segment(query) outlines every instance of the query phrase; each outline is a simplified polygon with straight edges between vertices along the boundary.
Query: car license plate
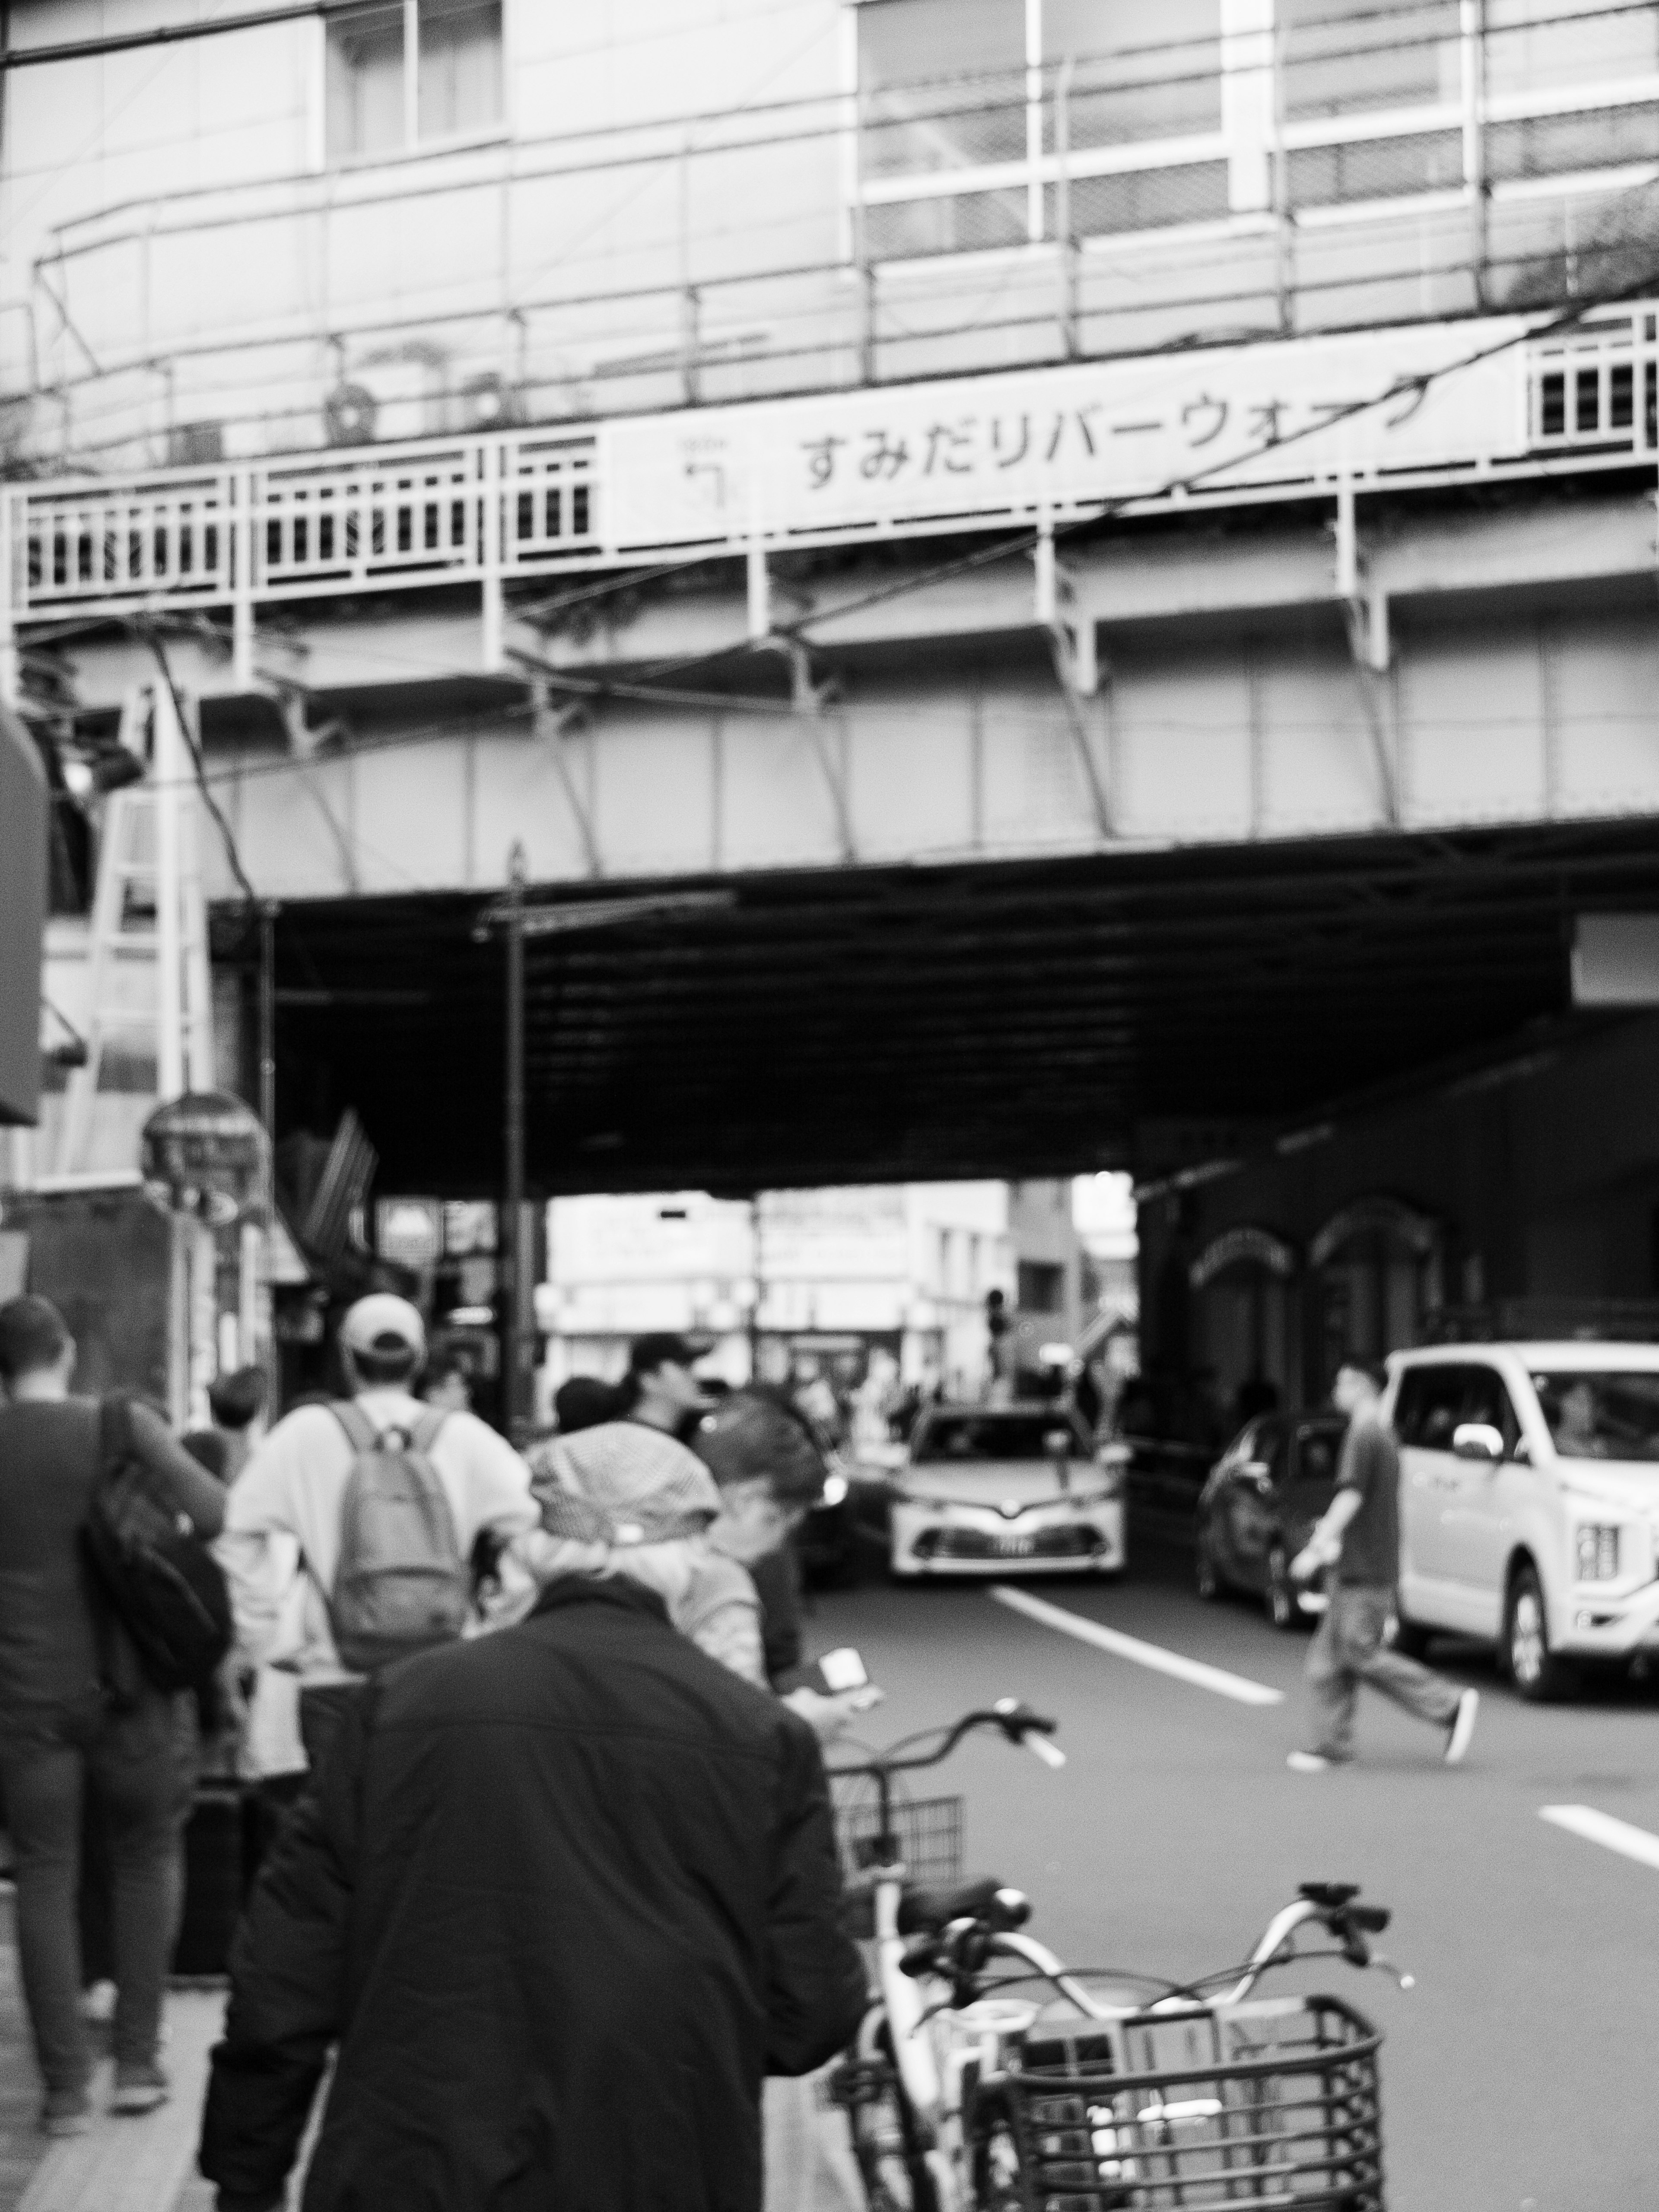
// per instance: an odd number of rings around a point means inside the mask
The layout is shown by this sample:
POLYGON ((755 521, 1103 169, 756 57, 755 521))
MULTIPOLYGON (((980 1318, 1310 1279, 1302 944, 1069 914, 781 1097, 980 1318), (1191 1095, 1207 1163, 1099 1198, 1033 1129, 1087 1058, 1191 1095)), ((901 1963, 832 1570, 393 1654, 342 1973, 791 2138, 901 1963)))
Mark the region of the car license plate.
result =
POLYGON ((1035 1539, 1029 1535, 999 1535, 994 1541, 994 1548, 997 1555, 1006 1557, 1030 1556, 1035 1550, 1035 1539))

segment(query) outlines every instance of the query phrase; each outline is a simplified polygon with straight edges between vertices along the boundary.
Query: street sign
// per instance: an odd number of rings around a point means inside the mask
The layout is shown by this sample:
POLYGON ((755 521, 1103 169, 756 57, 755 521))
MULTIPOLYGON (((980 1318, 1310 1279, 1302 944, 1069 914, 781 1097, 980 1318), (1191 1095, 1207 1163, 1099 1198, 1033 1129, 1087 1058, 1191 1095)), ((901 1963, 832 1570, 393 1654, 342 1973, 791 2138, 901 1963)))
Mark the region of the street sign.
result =
POLYGON ((268 1140, 259 1121, 245 1102, 226 1092, 187 1093, 159 1107, 147 1120, 141 1133, 140 1167, 147 1194, 165 1211, 198 1218, 216 1228, 256 1214, 264 1206, 268 1180, 268 1140))

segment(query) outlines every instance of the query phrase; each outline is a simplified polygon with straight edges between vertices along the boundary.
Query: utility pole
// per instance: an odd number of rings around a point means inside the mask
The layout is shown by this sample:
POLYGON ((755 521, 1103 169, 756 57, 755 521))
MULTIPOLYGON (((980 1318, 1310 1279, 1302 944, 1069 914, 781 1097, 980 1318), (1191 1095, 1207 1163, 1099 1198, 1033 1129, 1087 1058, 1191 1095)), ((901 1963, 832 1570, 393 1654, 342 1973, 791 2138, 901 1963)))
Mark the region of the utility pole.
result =
POLYGON ((532 1240, 526 1235, 525 1035, 524 896, 527 859, 522 842, 515 842, 509 855, 507 894, 503 917, 506 951, 505 1185, 500 1241, 506 1301, 506 1324, 502 1333, 502 1415, 508 1439, 518 1446, 526 1441, 531 1423, 525 1397, 532 1334, 532 1240))

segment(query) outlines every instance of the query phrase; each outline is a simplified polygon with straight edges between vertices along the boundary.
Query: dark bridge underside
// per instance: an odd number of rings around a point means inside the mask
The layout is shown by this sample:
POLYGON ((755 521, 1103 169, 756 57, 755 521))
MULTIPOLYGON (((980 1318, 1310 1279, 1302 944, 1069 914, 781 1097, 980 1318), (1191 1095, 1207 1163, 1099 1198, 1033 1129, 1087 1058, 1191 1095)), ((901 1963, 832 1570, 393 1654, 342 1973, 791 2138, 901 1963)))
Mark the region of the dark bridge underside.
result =
MULTIPOLYGON (((541 1191, 707 1187, 719 1191, 895 1179, 1046 1175, 1131 1164, 1136 1125, 1170 1117, 1291 1123, 1340 1099, 1465 1054, 1498 1049, 1568 1011, 1571 918, 1577 910, 1659 905, 1659 823, 1630 822, 912 868, 862 868, 738 878, 731 908, 531 940, 526 948, 529 1179, 541 1191)), ((381 1155, 380 1188, 459 1194, 495 1189, 503 1158, 503 951, 471 937, 483 898, 447 894, 297 902, 283 908, 277 932, 279 1126, 325 1132, 354 1105, 381 1155)), ((561 886, 530 896, 564 904, 666 885, 561 886)), ((222 950, 247 947, 237 915, 217 917, 222 950)))

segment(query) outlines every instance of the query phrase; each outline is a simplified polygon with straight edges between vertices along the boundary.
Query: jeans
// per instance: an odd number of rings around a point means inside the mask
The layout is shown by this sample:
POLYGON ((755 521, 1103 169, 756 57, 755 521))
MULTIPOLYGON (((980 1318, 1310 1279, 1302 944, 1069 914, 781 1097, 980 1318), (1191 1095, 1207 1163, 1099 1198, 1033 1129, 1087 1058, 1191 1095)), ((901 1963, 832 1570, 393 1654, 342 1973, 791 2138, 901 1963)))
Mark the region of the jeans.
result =
POLYGON ((114 1976, 118 1988, 112 2043, 118 2069, 143 2068, 155 2063, 167 1968, 177 1935, 183 1887, 182 1838, 195 1782, 196 1729, 191 1700, 146 1691, 134 1710, 113 1714, 0 1715, 0 1776, 15 1856, 17 1948, 24 1993, 39 2067, 49 2093, 79 2094, 87 2087, 92 2063, 82 2008, 82 1966, 77 1905, 84 1796, 89 1791, 99 1809, 108 1853, 114 1976))
POLYGON ((1462 1692, 1428 1668, 1388 1647, 1382 1640, 1393 1607, 1393 1590, 1385 1587, 1335 1583, 1330 1589, 1328 1607, 1310 1651, 1305 1675, 1315 1726, 1314 1750, 1330 1759, 1342 1762, 1351 1758, 1354 1710, 1360 1682, 1366 1682, 1419 1717, 1444 1728, 1455 1716, 1462 1692))

